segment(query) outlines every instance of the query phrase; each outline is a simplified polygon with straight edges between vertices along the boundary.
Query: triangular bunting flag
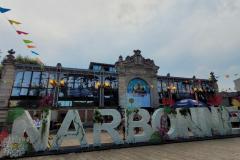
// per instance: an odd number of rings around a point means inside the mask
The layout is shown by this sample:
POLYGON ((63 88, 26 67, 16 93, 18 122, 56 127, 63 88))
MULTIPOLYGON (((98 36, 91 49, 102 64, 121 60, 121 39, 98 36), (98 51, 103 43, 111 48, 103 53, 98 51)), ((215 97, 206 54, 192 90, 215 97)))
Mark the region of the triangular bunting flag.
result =
POLYGON ((32 54, 39 55, 37 52, 33 51, 30 52, 34 53, 32 54))
POLYGON ((4 13, 10 11, 11 9, 4 8, 0 7, 0 13, 4 13))
POLYGON ((37 48, 35 46, 31 45, 27 45, 27 48, 37 48))
POLYGON ((24 43, 28 44, 29 43, 34 43, 30 40, 23 40, 24 43))
POLYGON ((23 35, 27 35, 30 34, 22 31, 17 30, 16 32, 20 35, 23 34, 23 35))
POLYGON ((16 24, 17 25, 21 24, 21 23, 14 20, 8 20, 11 25, 16 24))

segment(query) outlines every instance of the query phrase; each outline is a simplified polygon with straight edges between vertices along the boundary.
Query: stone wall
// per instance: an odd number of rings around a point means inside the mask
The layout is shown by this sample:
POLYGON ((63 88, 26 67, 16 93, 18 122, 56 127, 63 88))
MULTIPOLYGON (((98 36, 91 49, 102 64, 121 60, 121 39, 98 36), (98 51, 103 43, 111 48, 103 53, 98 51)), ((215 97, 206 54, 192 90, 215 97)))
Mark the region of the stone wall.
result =
POLYGON ((11 54, 9 54, 13 52, 10 52, 3 61, 2 64, 3 65, 0 82, 0 126, 5 124, 7 117, 9 102, 10 97, 11 95, 12 87, 14 82, 15 76, 15 57, 11 54))
POLYGON ((8 106, 9 99, 11 94, 12 88, 14 82, 15 74, 15 67, 14 62, 15 64, 15 60, 14 56, 9 54, 4 60, 2 63, 3 67, 2 74, 2 78, 0 82, 0 108, 7 108, 8 106))

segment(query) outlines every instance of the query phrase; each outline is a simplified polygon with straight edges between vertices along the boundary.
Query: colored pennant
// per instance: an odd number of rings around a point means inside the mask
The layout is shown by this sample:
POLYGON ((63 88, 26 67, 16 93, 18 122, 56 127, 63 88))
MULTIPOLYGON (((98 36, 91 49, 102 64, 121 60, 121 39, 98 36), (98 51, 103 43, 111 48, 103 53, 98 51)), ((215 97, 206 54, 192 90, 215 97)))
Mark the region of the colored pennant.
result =
POLYGON ((27 45, 27 48, 37 48, 35 46, 31 45, 27 45))
POLYGON ((10 11, 11 9, 4 8, 0 7, 0 13, 4 13, 10 11))
POLYGON ((15 24, 16 25, 22 24, 20 22, 13 20, 8 20, 11 25, 15 24))
POLYGON ((32 43, 34 43, 30 40, 23 40, 23 42, 27 44, 32 43))
POLYGON ((17 30, 16 32, 20 35, 27 35, 30 34, 22 31, 21 31, 17 30))
POLYGON ((37 52, 33 51, 30 52, 34 53, 32 54, 39 55, 37 52))

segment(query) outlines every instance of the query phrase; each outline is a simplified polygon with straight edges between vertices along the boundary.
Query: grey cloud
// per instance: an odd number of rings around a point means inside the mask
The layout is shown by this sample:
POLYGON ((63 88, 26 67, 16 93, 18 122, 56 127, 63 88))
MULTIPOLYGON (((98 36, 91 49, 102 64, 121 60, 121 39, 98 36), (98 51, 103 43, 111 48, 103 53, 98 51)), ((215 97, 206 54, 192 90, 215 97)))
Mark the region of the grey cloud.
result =
MULTIPOLYGON (((182 76, 191 76, 195 74, 199 77, 207 78, 209 70, 218 73, 237 72, 230 68, 239 68, 239 62, 235 60, 240 58, 239 52, 240 34, 240 1, 234 0, 203 0, 199 1, 193 0, 113 0, 93 0, 89 1, 77 0, 44 0, 40 1, 24 0, 3 1, 4 6, 9 6, 13 10, 8 14, 10 18, 15 18, 23 23, 20 28, 31 33, 29 38, 36 42, 42 59, 49 65, 55 65, 58 61, 62 62, 64 66, 87 68, 89 61, 98 61, 108 63, 114 63, 120 54, 124 56, 131 54, 132 50, 137 48, 142 50, 144 56, 154 59, 156 64, 161 67, 159 73, 164 74, 169 72, 173 75, 182 76)), ((5 38, 0 40, 0 48, 3 52, 10 48, 15 48, 17 52, 25 55, 29 55, 29 51, 25 49, 13 31, 4 19, 1 18, 0 28, 1 36, 5 38)), ((222 80, 221 85, 232 86, 232 83, 222 80)))

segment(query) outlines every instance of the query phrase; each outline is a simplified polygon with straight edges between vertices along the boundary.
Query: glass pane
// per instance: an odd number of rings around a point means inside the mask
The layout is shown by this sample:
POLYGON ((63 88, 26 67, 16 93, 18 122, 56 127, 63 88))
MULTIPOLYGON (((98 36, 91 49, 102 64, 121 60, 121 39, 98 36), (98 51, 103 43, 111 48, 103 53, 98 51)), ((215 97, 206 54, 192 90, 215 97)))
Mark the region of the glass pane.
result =
POLYGON ((82 81, 81 77, 77 77, 75 80, 74 88, 80 88, 81 82, 82 81))
POLYGON ((17 72, 16 77, 15 75, 14 87, 21 87, 23 76, 23 72, 17 72))
POLYGON ((12 96, 19 96, 21 89, 19 88, 13 88, 12 93, 11 97, 12 96))
POLYGON ((178 82, 178 89, 179 93, 185 93, 185 87, 183 83, 182 82, 178 82))
POLYGON ((167 91, 167 81, 162 81, 162 89, 163 91, 167 91))
POLYGON ((161 81, 159 81, 161 80, 157 81, 157 88, 158 92, 162 92, 162 90, 161 81))
POLYGON ((115 67, 110 67, 109 71, 112 72, 116 72, 116 71, 115 67))
POLYGON ((39 96, 44 97, 42 96, 46 96, 46 89, 41 89, 39 95, 39 96))
POLYGON ((48 89, 47 91, 47 95, 53 95, 54 91, 54 89, 48 89))
POLYGON ((40 78, 40 74, 42 73, 39 72, 33 72, 32 80, 31 87, 35 88, 33 87, 39 87, 40 78))
POLYGON ((93 65, 93 70, 96 71, 100 71, 101 70, 101 66, 99 65, 93 65))
POLYGON ((178 92, 177 87, 177 83, 179 83, 175 81, 174 83, 174 87, 176 87, 176 90, 173 92, 176 93, 178 92))
POLYGON ((38 96, 38 90, 36 89, 31 89, 29 92, 29 96, 38 96))
POLYGON ((88 86, 88 79, 85 77, 84 77, 81 82, 81 88, 87 88, 88 86))
POLYGON ((71 75, 68 79, 68 88, 74 88, 74 77, 72 76, 71 75))
POLYGON ((42 72, 41 81, 41 88, 47 88, 48 87, 48 83, 49 73, 47 72, 42 72))
POLYGON ((184 85, 186 86, 186 92, 189 93, 191 92, 190 87, 190 85, 188 84, 184 85))
POLYGON ((56 74, 54 73, 50 73, 49 75, 49 79, 56 79, 56 74))
POLYGON ((31 79, 32 72, 28 71, 26 71, 25 73, 24 71, 24 76, 22 84, 22 87, 29 87, 30 83, 30 79, 31 79))
POLYGON ((20 96, 27 96, 28 90, 27 88, 22 88, 20 94, 20 96))
POLYGON ((111 82, 111 87, 114 89, 118 89, 118 82, 119 81, 115 80, 111 82))

